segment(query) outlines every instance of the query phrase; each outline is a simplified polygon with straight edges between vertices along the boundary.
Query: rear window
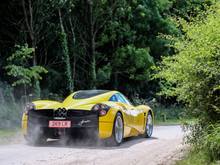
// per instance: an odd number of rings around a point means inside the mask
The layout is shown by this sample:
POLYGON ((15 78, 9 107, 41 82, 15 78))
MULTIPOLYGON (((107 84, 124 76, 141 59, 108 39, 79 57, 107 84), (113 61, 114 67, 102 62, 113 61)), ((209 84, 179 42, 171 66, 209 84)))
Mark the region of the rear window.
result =
POLYGON ((102 94, 109 92, 108 90, 84 90, 76 92, 73 96, 73 99, 84 99, 96 96, 102 94))

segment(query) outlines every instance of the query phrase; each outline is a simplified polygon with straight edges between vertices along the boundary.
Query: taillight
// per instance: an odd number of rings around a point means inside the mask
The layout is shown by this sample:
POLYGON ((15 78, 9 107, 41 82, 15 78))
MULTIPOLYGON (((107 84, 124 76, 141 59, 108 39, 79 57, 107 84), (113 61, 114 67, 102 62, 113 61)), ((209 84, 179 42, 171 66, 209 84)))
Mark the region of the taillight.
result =
POLYGON ((27 114, 28 114, 28 111, 33 110, 35 110, 35 105, 32 103, 27 103, 24 109, 24 113, 27 114))
POLYGON ((92 111, 97 111, 100 117, 101 116, 105 116, 110 108, 111 107, 105 104, 97 104, 93 106, 92 111))

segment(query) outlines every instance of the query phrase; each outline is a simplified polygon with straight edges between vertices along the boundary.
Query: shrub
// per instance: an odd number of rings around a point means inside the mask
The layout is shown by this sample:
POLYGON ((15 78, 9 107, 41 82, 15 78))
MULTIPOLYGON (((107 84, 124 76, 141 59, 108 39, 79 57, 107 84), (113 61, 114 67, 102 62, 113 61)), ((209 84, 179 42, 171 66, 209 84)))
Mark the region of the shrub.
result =
POLYGON ((163 121, 165 122, 167 120, 178 120, 182 119, 185 116, 184 111, 185 113, 185 109, 179 105, 167 106, 165 106, 157 102, 154 98, 150 100, 141 98, 137 95, 136 96, 132 98, 132 103, 137 106, 137 105, 141 105, 141 104, 145 105, 149 105, 153 110, 156 122, 157 121, 163 121))
POLYGON ((5 128, 16 128, 20 127, 21 122, 22 110, 22 106, 20 104, 14 103, 0 103, 0 108, 1 106, 0 113, 0 129, 5 128))
POLYGON ((203 151, 211 161, 213 160, 220 159, 220 128, 218 123, 220 122, 220 45, 220 3, 219 1, 206 12, 189 22, 182 20, 178 20, 184 32, 184 36, 177 38, 169 37, 173 39, 173 47, 176 52, 174 56, 163 58, 162 64, 158 69, 159 73, 154 76, 162 81, 162 90, 159 94, 168 96, 175 97, 186 105, 188 110, 187 113, 192 116, 198 118, 198 122, 196 124, 187 126, 191 133, 187 137, 187 141, 194 146, 196 151, 203 151))
POLYGON ((21 104, 16 103, 14 97, 13 92, 13 88, 8 85, 8 84, 4 82, 0 82, 0 122, 0 128, 5 128, 20 127, 21 116, 22 112, 22 108, 21 104))
POLYGON ((220 118, 220 110, 219 112, 220 104, 220 62, 220 27, 220 3, 218 3, 209 10, 205 16, 196 18, 193 22, 188 22, 181 20, 179 22, 182 27, 185 34, 182 38, 173 38, 174 44, 172 45, 176 51, 176 55, 169 57, 164 57, 162 63, 159 69, 159 73, 154 78, 158 78, 164 82, 162 82, 163 88, 160 94, 170 96, 177 97, 178 100, 185 103, 190 111, 187 112, 195 117, 200 118, 201 124, 206 124, 209 122, 213 123, 217 122, 220 118))
POLYGON ((214 124, 216 125, 211 125, 207 128, 207 132, 205 134, 203 138, 203 142, 201 146, 202 146, 201 149, 205 151, 208 156, 211 162, 212 161, 219 160, 220 158, 220 124, 214 124))
MULTIPOLYGON (((190 125, 185 125, 185 132, 190 131, 185 137, 186 143, 190 144, 193 146, 192 147, 189 154, 187 155, 195 155, 193 156, 197 159, 199 155, 202 155, 203 157, 201 159, 207 163, 204 164, 210 164, 218 161, 219 159, 220 161, 220 124, 211 124, 207 126, 202 128, 201 125, 202 124, 196 123, 198 124, 190 125)), ((192 156, 188 156, 188 158, 191 163, 195 161, 200 162, 200 160, 192 160, 192 156)))

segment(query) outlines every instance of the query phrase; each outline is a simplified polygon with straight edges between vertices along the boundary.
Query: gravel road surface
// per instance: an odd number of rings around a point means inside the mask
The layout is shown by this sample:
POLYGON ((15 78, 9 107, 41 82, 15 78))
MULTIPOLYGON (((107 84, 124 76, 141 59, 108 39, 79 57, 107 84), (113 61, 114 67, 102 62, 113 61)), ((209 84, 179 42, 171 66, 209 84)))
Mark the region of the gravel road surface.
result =
POLYGON ((121 146, 117 147, 107 147, 100 144, 95 144, 82 140, 69 145, 64 145, 62 141, 49 141, 46 145, 42 146, 33 146, 27 145, 24 141, 17 144, 3 145, 0 146, 0 165, 42 165, 46 164, 51 165, 168 165, 172 164, 173 160, 172 160, 184 147, 182 144, 183 134, 182 130, 180 126, 158 126, 154 128, 153 138, 147 139, 139 137, 131 138, 126 139, 121 146))

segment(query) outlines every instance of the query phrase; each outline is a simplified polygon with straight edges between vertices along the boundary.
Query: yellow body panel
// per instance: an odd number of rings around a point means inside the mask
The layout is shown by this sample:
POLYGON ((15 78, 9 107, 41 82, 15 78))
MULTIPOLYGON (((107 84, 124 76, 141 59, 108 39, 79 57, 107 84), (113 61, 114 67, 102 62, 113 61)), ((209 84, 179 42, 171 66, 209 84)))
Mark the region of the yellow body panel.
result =
MULTIPOLYGON (((153 113, 149 106, 143 105, 137 106, 137 107, 123 103, 117 102, 108 101, 111 97, 113 95, 120 92, 114 91, 110 91, 108 92, 100 95, 85 99, 73 99, 73 97, 74 93, 68 96, 62 103, 60 102, 45 100, 34 101, 33 103, 35 106, 36 110, 50 109, 54 109, 55 110, 59 108, 72 109, 82 110, 86 110, 90 111, 94 105, 98 103, 102 103, 107 105, 111 107, 110 109, 105 116, 99 117, 99 138, 104 139, 104 138, 108 138, 112 136, 113 128, 115 117, 117 113, 121 113, 123 118, 124 124, 124 137, 136 136, 140 134, 143 134, 145 130, 146 118, 147 113, 148 115, 148 111, 151 111, 153 117, 153 113)), ((28 114, 27 116, 24 112, 22 119, 22 132, 25 136, 27 132, 27 130, 28 114)))
POLYGON ((22 118, 22 131, 23 135, 26 135, 27 133, 27 119, 28 117, 26 113, 23 113, 22 118))

